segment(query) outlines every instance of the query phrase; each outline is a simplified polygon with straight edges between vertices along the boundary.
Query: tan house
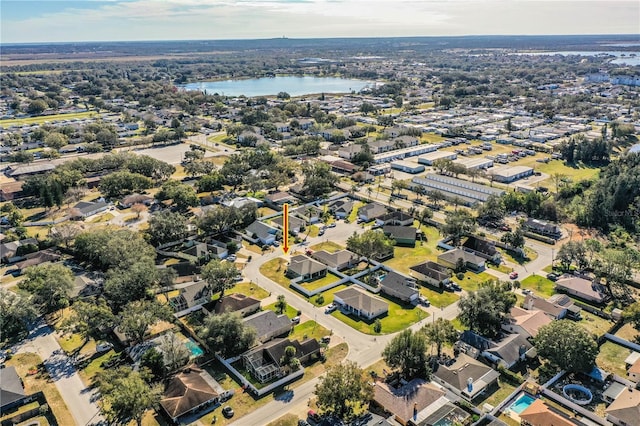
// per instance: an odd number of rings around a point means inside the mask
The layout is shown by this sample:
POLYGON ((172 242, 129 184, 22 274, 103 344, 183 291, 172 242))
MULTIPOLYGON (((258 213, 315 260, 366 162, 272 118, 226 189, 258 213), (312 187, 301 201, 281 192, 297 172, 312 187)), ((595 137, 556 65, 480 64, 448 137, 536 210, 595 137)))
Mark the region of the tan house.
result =
POLYGON ((566 274, 556 281, 556 289, 560 291, 577 297, 590 302, 598 303, 598 304, 606 302, 608 299, 604 287, 600 284, 589 279, 566 274))
POLYGON ((186 368, 175 376, 170 380, 160 402, 160 404, 169 417, 176 423, 180 417, 193 413, 210 404, 218 402, 223 389, 207 371, 193 365, 186 368))
POLYGON ((536 337, 540 328, 550 323, 554 320, 540 310, 526 310, 516 306, 511 309, 509 316, 508 323, 501 326, 506 331, 519 334, 527 337, 536 337))
POLYGON ((374 403, 395 417, 393 418, 402 425, 406 425, 410 422, 417 424, 426 418, 423 413, 427 408, 433 405, 441 406, 445 405, 448 401, 445 397, 446 393, 441 387, 433 383, 429 383, 422 379, 414 379, 406 384, 398 387, 393 387, 382 381, 376 381, 374 388, 374 403))
POLYGON ((292 279, 299 278, 303 281, 309 281, 324 277, 327 273, 327 267, 326 265, 304 255, 297 255, 292 257, 287 269, 287 276, 292 279))
POLYGON ((376 297, 370 295, 353 287, 349 287, 334 294, 334 302, 341 306, 341 310, 351 313, 369 320, 384 314, 388 312, 389 304, 376 297))
POLYGON ((525 426, 575 426, 581 423, 574 422, 557 411, 552 409, 539 399, 535 399, 535 401, 519 414, 521 420, 521 424, 525 426))
POLYGON ((416 265, 410 267, 410 274, 419 281, 424 282, 436 287, 441 288, 451 281, 448 268, 431 261, 426 261, 426 262, 416 265))
POLYGON ((632 388, 627 388, 627 390, 620 393, 616 398, 605 410, 607 420, 618 426, 632 426, 637 425, 640 418, 640 391, 632 388))

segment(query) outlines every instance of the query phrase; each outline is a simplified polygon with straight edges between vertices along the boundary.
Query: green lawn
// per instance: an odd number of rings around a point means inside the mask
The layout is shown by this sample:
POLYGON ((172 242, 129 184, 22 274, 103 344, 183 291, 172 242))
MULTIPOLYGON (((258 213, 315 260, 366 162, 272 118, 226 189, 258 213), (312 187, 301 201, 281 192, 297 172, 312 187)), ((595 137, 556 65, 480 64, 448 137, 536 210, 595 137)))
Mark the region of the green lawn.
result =
POLYGON ((365 205, 365 203, 358 201, 354 204, 354 205, 352 210, 348 217, 349 222, 353 223, 354 222, 357 220, 357 213, 359 208, 365 205))
POLYGON ((340 280, 340 277, 330 272, 328 272, 326 276, 320 279, 314 280, 315 281, 300 283, 304 288, 311 291, 325 286, 340 280))
MULTIPOLYGON (((292 318, 297 316, 298 310, 287 303, 287 305, 284 313, 288 316, 286 317, 292 318)), ((271 310, 277 313, 275 305, 278 302, 274 302, 274 303, 268 305, 263 307, 263 309, 267 310, 271 310)))
POLYGON ((451 321, 451 322, 454 326, 456 330, 463 331, 468 329, 467 327, 462 324, 458 316, 452 320, 451 321))
POLYGON ((599 349, 599 352, 596 361, 597 366, 610 373, 613 373, 623 377, 627 376, 624 360, 631 354, 631 350, 607 340, 599 349))
POLYGON ((319 227, 315 225, 310 225, 309 227, 308 225, 306 232, 307 236, 311 238, 319 236, 318 235, 319 231, 319 227))
POLYGON ((324 250, 330 253, 334 253, 336 252, 344 249, 344 247, 336 243, 331 241, 330 241, 325 242, 314 245, 309 248, 314 251, 319 251, 324 250))
POLYGON ((69 120, 76 118, 79 119, 91 118, 99 115, 94 111, 64 114, 60 114, 22 118, 0 120, 0 126, 6 129, 11 126, 15 125, 34 124, 42 124, 46 122, 54 123, 54 121, 69 120))
POLYGON ((438 256, 441 252, 436 247, 437 242, 440 237, 438 230, 436 228, 428 226, 420 227, 428 241, 422 242, 416 242, 416 247, 394 247, 394 257, 384 262, 384 264, 402 273, 408 274, 411 266, 430 260, 435 262, 438 256))
POLYGON ((101 365, 112 358, 118 357, 119 353, 112 349, 112 350, 105 352, 101 354, 95 354, 86 365, 81 369, 79 373, 84 382, 87 386, 91 385, 94 377, 98 373, 105 370, 101 365))
POLYGON ((514 391, 516 387, 502 380, 496 385, 492 386, 482 399, 480 398, 477 405, 479 406, 487 403, 495 407, 514 391))
POLYGON ((452 280, 460 285, 464 290, 469 291, 476 291, 479 287, 480 284, 486 281, 495 279, 493 276, 485 272, 477 273, 471 272, 469 271, 464 274, 465 276, 463 280, 459 280, 455 275, 452 278, 452 280))
POLYGON ((457 301, 459 297, 456 293, 452 292, 448 292, 443 290, 436 290, 429 287, 419 286, 420 294, 426 297, 429 301, 431 305, 442 308, 447 306, 457 301))
POLYGON ((486 263, 487 268, 491 269, 504 273, 508 273, 512 271, 512 268, 509 267, 504 264, 503 263, 498 266, 497 266, 492 263, 486 263))
POLYGON ((237 293, 252 297, 261 300, 269 296, 269 292, 268 292, 254 283, 250 282, 242 282, 237 284, 233 287, 225 292, 225 294, 232 294, 237 293))
POLYGON ((288 288, 290 284, 290 280, 285 275, 287 267, 287 261, 283 258, 276 258, 264 263, 260 268, 260 272, 265 276, 284 287, 288 288))
POLYGON ((320 340, 322 337, 330 335, 330 331, 324 327, 318 324, 313 320, 308 320, 303 323, 296 325, 293 329, 291 333, 288 337, 292 340, 304 340, 308 338, 314 338, 320 340))
POLYGON ((597 336, 601 336, 605 334, 613 326, 613 322, 597 316, 583 310, 581 312, 582 320, 578 323, 581 325, 589 332, 597 336))
POLYGON ((335 287, 320 294, 322 295, 324 299, 323 303, 320 304, 316 302, 318 295, 312 296, 309 301, 316 306, 325 306, 333 302, 334 299, 333 296, 335 293, 344 289, 347 288, 347 285, 343 284, 342 285, 335 287))
MULTIPOLYGON (((595 178, 599 172, 599 168, 589 167, 581 163, 577 165, 567 165, 561 160, 553 160, 548 163, 535 163, 536 165, 535 169, 540 172, 549 174, 558 173, 562 174, 571 179, 575 182, 579 180, 595 178)), ((549 179, 544 181, 549 189, 555 191, 555 184, 549 179)))
POLYGON ((555 283, 545 277, 540 276, 536 275, 532 275, 521 281, 521 288, 532 290, 536 293, 550 297, 555 293, 554 289, 555 283))
MULTIPOLYGON (((382 325, 381 334, 387 334, 402 330, 411 325, 429 316, 429 314, 419 308, 411 306, 402 306, 386 298, 384 299, 389 305, 389 310, 387 315, 379 318, 382 325)), ((373 330, 374 322, 368 323, 357 317, 352 315, 344 315, 339 309, 330 314, 355 329, 366 334, 376 334, 373 330)))

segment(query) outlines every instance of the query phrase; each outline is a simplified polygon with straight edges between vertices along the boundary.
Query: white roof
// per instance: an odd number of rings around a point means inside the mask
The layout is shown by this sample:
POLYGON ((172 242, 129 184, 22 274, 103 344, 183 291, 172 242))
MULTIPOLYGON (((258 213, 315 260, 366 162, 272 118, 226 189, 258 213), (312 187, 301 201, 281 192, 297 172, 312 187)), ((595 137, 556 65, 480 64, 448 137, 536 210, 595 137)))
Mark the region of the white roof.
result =
POLYGON ((640 353, 633 351, 625 360, 625 364, 632 365, 639 359, 640 359, 640 353))

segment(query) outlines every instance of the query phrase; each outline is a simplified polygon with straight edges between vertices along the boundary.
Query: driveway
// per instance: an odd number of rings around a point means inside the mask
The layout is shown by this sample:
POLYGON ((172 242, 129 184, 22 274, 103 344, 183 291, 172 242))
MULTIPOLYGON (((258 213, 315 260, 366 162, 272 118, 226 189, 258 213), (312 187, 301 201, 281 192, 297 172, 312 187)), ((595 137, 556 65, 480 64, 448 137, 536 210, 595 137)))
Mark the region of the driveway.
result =
POLYGON ((71 360, 63 351, 54 337, 52 328, 41 321, 31 332, 28 338, 16 348, 18 353, 36 353, 42 358, 45 366, 74 419, 77 425, 85 425, 96 424, 104 420, 99 414, 99 408, 96 403, 98 398, 95 391, 85 386, 78 374, 76 369, 71 360))

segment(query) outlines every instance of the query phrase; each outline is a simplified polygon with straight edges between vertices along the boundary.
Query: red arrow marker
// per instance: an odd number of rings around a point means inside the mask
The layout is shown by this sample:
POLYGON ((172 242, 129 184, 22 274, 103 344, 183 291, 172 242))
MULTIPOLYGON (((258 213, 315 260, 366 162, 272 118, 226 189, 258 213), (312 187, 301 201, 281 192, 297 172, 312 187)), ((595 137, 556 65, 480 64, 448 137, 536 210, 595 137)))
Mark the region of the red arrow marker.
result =
POLYGON ((282 248, 285 255, 289 253, 288 252, 290 248, 288 243, 289 225, 289 221, 288 210, 289 206, 285 203, 283 206, 283 243, 282 248))

